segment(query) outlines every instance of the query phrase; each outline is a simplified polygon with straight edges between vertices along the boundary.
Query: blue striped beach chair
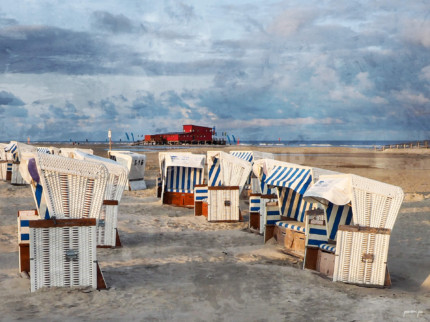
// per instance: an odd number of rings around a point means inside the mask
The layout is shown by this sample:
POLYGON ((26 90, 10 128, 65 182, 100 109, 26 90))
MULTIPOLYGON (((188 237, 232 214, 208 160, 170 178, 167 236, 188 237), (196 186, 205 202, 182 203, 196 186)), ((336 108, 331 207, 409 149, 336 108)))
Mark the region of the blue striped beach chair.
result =
POLYGON ((274 226, 266 224, 266 240, 270 238, 272 234, 279 239, 278 241, 284 248, 288 252, 297 257, 304 258, 308 243, 315 242, 315 238, 318 239, 321 234, 325 235, 325 227, 314 228, 306 225, 306 212, 317 207, 317 205, 307 201, 303 197, 305 193, 312 185, 322 173, 332 174, 333 172, 317 168, 302 166, 284 162, 272 161, 269 172, 265 181, 269 187, 276 188, 277 192, 280 220, 275 222, 274 226))
MULTIPOLYGON (((257 151, 229 151, 230 154, 248 162, 253 166, 254 162, 259 160, 266 159, 274 159, 274 155, 272 153, 268 153, 257 151)), ((246 183, 246 185, 250 186, 251 193, 258 193, 267 194, 267 193, 259 191, 257 184, 256 179, 252 171, 251 171, 250 175, 246 183)))
POLYGON ((159 155, 160 167, 160 171, 162 174, 162 194, 161 198, 163 204, 169 204, 186 207, 194 207, 194 186, 203 184, 204 176, 204 166, 206 157, 203 155, 199 155, 188 153, 176 153, 160 152, 159 155))
POLYGON ((202 215, 206 217, 208 216, 208 200, 209 194, 207 185, 195 185, 194 188, 194 210, 195 216, 200 216, 202 215))
POLYGON ((208 180, 209 191, 208 206, 208 220, 213 221, 237 221, 242 219, 239 204, 239 197, 243 190, 250 175, 252 168, 252 164, 248 161, 227 153, 220 151, 207 151, 208 180), (223 204, 228 205, 224 208, 223 204))
POLYGON ((252 169, 252 165, 247 161, 221 151, 207 151, 208 177, 208 187, 214 187, 221 186, 225 187, 230 186, 239 186, 240 193, 243 190, 252 169))

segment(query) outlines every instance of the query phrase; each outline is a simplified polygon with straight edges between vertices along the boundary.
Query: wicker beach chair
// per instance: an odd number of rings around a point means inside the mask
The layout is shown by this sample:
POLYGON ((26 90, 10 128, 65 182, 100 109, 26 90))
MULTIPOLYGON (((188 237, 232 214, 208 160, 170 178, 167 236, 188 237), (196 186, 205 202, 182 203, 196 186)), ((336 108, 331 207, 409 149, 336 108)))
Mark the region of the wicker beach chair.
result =
POLYGON ((239 204, 239 197, 243 190, 249 178, 252 169, 252 165, 249 161, 221 151, 207 151, 208 177, 208 206, 208 221, 216 222, 225 221, 229 222, 234 221, 240 221, 241 215, 239 204))
MULTIPOLYGON (((230 154, 248 162, 252 165, 257 161, 259 160, 268 159, 274 159, 274 154, 270 153, 263 152, 257 151, 229 151, 230 154)), ((250 175, 247 180, 245 187, 250 190, 250 193, 259 193, 258 190, 258 180, 252 171, 251 171, 250 175)))
POLYGON ((145 190, 147 187, 144 179, 146 163, 146 155, 138 153, 127 151, 108 151, 109 158, 117 162, 128 169, 128 177, 127 190, 145 190))
POLYGON ((120 201, 124 191, 127 186, 128 175, 128 171, 125 167, 114 161, 109 159, 85 153, 77 150, 74 154, 75 159, 99 163, 105 165, 108 171, 108 178, 102 207, 97 227, 97 243, 98 247, 112 247, 121 246, 117 227, 118 217, 118 209, 120 201))
POLYGON ((14 185, 24 185, 28 183, 24 180, 20 171, 20 166, 21 154, 25 152, 32 152, 37 151, 35 147, 22 143, 15 141, 11 141, 4 149, 6 153, 6 158, 8 162, 7 165, 7 170, 6 177, 9 182, 14 185))
POLYGON ((286 162, 272 161, 266 164, 268 174, 265 183, 268 187, 276 188, 277 192, 277 198, 280 220, 276 221, 275 225, 266 224, 265 231, 265 242, 274 236, 287 253, 304 259, 308 248, 316 247, 314 241, 320 239, 319 235, 326 235, 325 227, 311 227, 306 219, 306 215, 309 211, 318 207, 316 204, 304 200, 303 195, 312 184, 317 181, 320 175, 325 174, 333 174, 334 172, 318 168, 303 166, 286 162))
POLYGON ((6 151, 4 149, 7 145, 8 144, 0 143, 0 180, 5 181, 6 181, 7 170, 8 164, 6 155, 6 151))
POLYGON ((57 154, 62 156, 70 158, 74 158, 74 154, 76 151, 80 151, 84 153, 91 154, 91 155, 94 153, 92 149, 71 148, 70 148, 62 148, 64 147, 60 148, 56 151, 55 150, 53 154, 57 154), (56 152, 58 153, 55 153, 56 152))
POLYGON ((355 175, 345 174, 343 175, 321 176, 320 181, 316 183, 314 187, 307 192, 306 199, 313 199, 324 205, 326 212, 327 225, 330 239, 337 234, 336 243, 319 246, 325 251, 335 253, 333 269, 333 281, 339 281, 356 284, 374 286, 390 285, 390 280, 387 265, 387 260, 390 234, 398 214, 403 198, 403 192, 401 188, 355 175), (338 225, 332 225, 330 213, 337 218, 333 221, 338 225))
POLYGON ((98 163, 72 159, 38 152, 34 154, 34 159, 26 158, 29 170, 34 185, 41 187, 40 198, 46 202, 49 219, 41 220, 30 220, 29 227, 30 245, 29 249, 30 259, 30 271, 31 291, 46 287, 85 287, 102 288, 106 286, 97 262, 96 250, 97 240, 97 233, 96 226, 100 216, 108 178, 108 171, 104 165, 98 163))
POLYGON ((186 207, 194 207, 194 186, 203 184, 204 175, 205 155, 200 155, 188 153, 179 153, 159 152, 159 161, 161 176, 162 188, 161 195, 162 203, 186 207))

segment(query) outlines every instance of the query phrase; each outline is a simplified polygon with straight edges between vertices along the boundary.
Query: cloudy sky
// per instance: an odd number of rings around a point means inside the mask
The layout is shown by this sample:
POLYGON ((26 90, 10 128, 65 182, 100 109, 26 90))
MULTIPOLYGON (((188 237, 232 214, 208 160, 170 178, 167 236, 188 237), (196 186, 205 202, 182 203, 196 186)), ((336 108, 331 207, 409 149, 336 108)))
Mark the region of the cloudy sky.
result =
POLYGON ((114 139, 125 138, 125 132, 132 132, 136 135, 181 130, 181 125, 186 123, 215 126, 218 132, 226 131, 244 140, 258 139, 389 140, 430 139, 430 3, 426 1, 341 1, 199 0, 193 1, 97 0, 0 0, 0 140, 26 140, 29 135, 32 140, 105 140, 108 128, 112 129, 114 139))

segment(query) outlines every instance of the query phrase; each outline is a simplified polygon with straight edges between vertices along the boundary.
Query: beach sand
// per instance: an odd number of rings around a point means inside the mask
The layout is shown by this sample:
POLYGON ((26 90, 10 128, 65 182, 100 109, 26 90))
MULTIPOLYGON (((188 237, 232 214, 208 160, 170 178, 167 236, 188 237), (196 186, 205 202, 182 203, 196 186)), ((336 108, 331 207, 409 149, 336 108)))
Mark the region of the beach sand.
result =
MULTIPOLYGON (((108 285, 108 290, 47 289, 30 294, 30 280, 18 272, 17 211, 34 208, 34 203, 29 186, 13 186, 0 181, 0 320, 80 320, 205 321, 354 321, 407 320, 430 321, 430 179, 430 154, 427 150, 391 151, 382 152, 347 148, 281 148, 251 148, 276 154, 280 160, 365 176, 403 187, 405 199, 391 237, 388 264, 393 286, 389 289, 367 288, 330 281, 311 271, 299 269, 297 260, 284 254, 271 242, 263 245, 263 237, 246 232, 247 223, 208 223, 204 217, 194 217, 193 210, 163 205, 155 196, 155 180, 158 173, 158 152, 147 152, 146 182, 149 188, 144 191, 125 192, 119 208, 118 225, 123 248, 98 250, 98 259, 108 285)), ((106 145, 80 146, 94 148, 95 154, 106 156, 106 145)), ((204 153, 208 150, 220 150, 216 147, 189 148, 194 153, 204 153)), ((223 147, 224 150, 250 149, 250 147, 223 147)), ((242 208, 246 216, 247 202, 243 199, 242 208)))

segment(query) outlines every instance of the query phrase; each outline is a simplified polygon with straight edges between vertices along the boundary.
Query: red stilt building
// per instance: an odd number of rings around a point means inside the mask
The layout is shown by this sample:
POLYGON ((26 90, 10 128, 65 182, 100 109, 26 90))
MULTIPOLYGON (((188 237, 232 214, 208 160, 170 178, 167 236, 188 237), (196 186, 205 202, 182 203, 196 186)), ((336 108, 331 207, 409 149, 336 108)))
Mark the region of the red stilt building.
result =
POLYGON ((221 144, 225 145, 225 140, 213 138, 215 134, 213 128, 194 125, 183 125, 183 132, 175 132, 159 134, 149 135, 145 135, 144 144, 168 144, 172 145, 179 144, 221 144))

